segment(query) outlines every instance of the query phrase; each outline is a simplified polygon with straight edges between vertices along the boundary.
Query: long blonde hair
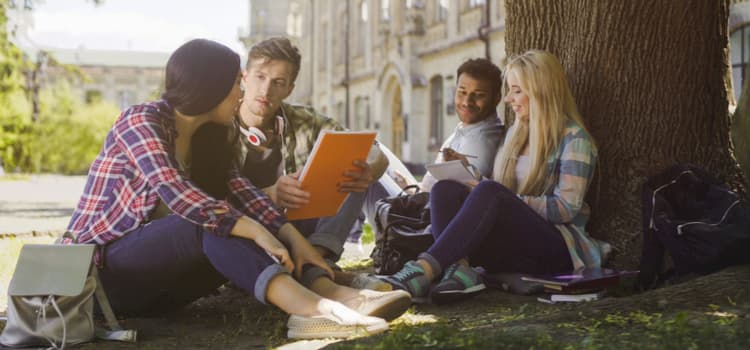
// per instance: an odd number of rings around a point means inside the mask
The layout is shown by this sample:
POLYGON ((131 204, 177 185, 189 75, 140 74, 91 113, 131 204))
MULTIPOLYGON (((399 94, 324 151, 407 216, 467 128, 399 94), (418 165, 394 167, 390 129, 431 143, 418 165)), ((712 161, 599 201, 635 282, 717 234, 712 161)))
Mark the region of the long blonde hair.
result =
POLYGON ((551 174, 548 174, 547 162, 552 153, 556 152, 564 135, 566 121, 571 120, 585 128, 566 79, 562 65, 554 55, 542 50, 530 50, 518 56, 510 58, 504 70, 505 81, 503 90, 508 91, 507 75, 513 73, 519 81, 521 89, 529 98, 529 113, 528 124, 517 119, 509 130, 504 144, 497 154, 493 173, 495 180, 522 195, 541 195, 545 190, 551 174), (519 184, 516 178, 515 171, 518 157, 528 142, 530 166, 528 177, 519 184))

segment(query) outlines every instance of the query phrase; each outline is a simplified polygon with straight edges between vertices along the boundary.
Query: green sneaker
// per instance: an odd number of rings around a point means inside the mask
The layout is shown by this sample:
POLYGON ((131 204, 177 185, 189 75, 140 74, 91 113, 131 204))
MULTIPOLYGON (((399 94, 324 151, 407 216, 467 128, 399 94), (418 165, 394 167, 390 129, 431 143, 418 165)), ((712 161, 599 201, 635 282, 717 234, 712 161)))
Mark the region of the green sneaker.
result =
POLYGON ((430 297, 433 304, 442 304, 469 298, 474 296, 486 288, 480 275, 471 267, 455 263, 450 266, 445 272, 441 281, 430 290, 430 297))
POLYGON ((412 301, 418 303, 426 302, 429 291, 430 282, 425 275, 423 268, 415 261, 408 261, 398 273, 388 276, 380 276, 384 281, 389 283, 396 289, 404 290, 410 293, 412 297, 412 301))

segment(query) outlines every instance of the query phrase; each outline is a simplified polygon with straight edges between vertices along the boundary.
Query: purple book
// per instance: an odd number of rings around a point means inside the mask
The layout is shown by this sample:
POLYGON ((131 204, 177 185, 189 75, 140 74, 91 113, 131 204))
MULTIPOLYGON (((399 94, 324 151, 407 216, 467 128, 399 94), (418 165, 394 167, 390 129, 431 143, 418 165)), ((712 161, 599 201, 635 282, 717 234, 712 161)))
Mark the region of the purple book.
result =
POLYGON ((542 275, 532 275, 520 277, 525 281, 534 282, 543 284, 545 288, 562 291, 572 291, 580 289, 601 289, 615 285, 619 282, 619 278, 623 276, 636 274, 640 271, 624 271, 606 268, 589 268, 581 270, 563 273, 542 275))

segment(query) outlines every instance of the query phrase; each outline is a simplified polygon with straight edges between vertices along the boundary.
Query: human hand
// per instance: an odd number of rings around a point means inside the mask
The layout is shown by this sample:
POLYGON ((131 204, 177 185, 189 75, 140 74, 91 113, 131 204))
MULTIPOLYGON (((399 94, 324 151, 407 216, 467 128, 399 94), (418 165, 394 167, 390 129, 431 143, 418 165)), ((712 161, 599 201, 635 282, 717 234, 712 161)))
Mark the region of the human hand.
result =
POLYGON ((317 249, 314 248, 300 233, 291 223, 286 223, 280 228, 278 236, 280 240, 289 246, 292 252, 294 264, 294 272, 296 277, 300 279, 302 272, 302 267, 306 264, 310 264, 321 267, 333 280, 333 270, 323 258, 317 249))
POLYGON ((408 182, 406 179, 400 172, 393 170, 390 174, 391 177, 398 186, 402 189, 408 186, 408 182))
POLYGON ((353 164, 360 169, 358 170, 350 170, 345 172, 344 175, 352 180, 350 181, 345 181, 338 184, 339 191, 344 192, 365 192, 373 181, 372 170, 369 164, 361 160, 355 160, 353 164))
POLYGON ((275 200, 277 205, 282 208, 297 209, 309 203, 310 193, 301 189, 301 181, 299 181, 299 171, 289 175, 284 175, 279 178, 274 186, 275 188, 275 200))
POLYGON ((254 239, 255 243, 264 250, 280 264, 285 267, 289 272, 294 271, 295 266, 293 261, 290 256, 289 252, 283 244, 274 236, 271 233, 264 229, 257 233, 254 239))
POLYGON ((469 165, 468 158, 467 160, 467 155, 462 154, 456 151, 451 148, 444 148, 440 150, 443 154, 443 159, 446 161, 456 160, 460 160, 464 166, 468 167, 469 165))
POLYGON ((290 233, 286 236, 290 246, 294 263, 294 274, 297 279, 301 279, 303 266, 309 264, 322 268, 333 281, 334 273, 330 265, 326 262, 318 251, 311 245, 307 239, 294 229, 294 233, 290 233))

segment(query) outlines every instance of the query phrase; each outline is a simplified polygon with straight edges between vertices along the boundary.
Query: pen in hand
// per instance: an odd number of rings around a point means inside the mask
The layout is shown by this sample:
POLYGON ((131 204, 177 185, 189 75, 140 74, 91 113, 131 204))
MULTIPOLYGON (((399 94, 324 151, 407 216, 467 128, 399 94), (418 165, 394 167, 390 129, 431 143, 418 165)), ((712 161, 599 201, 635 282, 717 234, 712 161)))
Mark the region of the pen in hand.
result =
POLYGON ((440 152, 447 156, 453 155, 454 156, 462 156, 468 158, 479 158, 477 157, 478 156, 459 153, 452 149, 448 148, 444 148, 439 151, 440 152))

